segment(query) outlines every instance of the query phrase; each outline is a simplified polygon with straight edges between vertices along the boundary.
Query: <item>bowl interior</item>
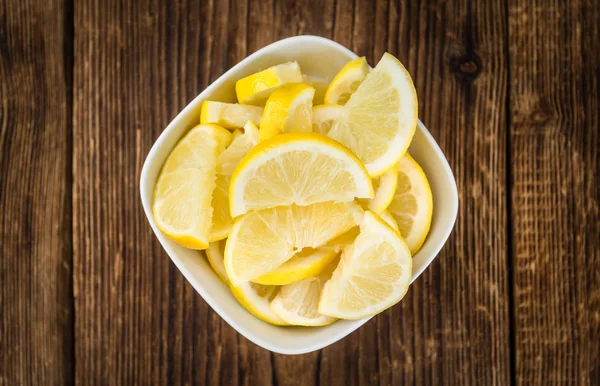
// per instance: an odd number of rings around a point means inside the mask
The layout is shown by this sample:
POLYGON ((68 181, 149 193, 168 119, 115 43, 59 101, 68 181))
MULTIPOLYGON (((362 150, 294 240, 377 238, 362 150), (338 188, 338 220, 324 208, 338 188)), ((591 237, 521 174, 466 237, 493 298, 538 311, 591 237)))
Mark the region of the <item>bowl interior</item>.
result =
MULTIPOLYGON (((295 327, 276 327, 259 320, 245 311, 233 297, 227 287, 214 273, 201 252, 185 248, 172 241, 159 231, 153 218, 151 211, 153 189, 161 166, 175 144, 184 133, 199 123, 200 107, 203 100, 235 101, 234 82, 245 76, 283 62, 297 60, 305 74, 329 82, 347 61, 356 58, 355 54, 342 46, 327 39, 309 36, 300 36, 279 41, 260 50, 243 60, 222 76, 191 102, 168 126, 153 146, 143 166, 140 187, 144 210, 155 233, 174 263, 186 278, 208 303, 225 321, 251 341, 271 351, 288 354, 304 353, 322 348, 344 337, 365 323, 368 319, 353 321, 339 321, 329 326, 313 328, 295 327)), ((413 281, 431 263, 445 242, 453 226, 456 216, 458 202, 455 183, 445 157, 425 127, 420 123, 409 150, 411 154, 421 165, 429 178, 433 193, 434 209, 431 230, 422 248, 414 257, 414 268, 413 281)))

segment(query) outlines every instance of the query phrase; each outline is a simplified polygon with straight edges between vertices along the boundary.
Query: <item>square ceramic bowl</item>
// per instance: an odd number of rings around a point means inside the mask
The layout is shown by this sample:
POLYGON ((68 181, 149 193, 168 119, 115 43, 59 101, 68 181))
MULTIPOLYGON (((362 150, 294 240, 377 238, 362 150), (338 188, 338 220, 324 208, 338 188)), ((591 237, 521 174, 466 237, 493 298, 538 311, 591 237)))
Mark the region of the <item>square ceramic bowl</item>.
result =
MULTIPOLYGON (((153 218, 151 208, 153 191, 161 166, 176 143, 187 131, 199 123, 201 102, 206 99, 230 102, 236 102, 234 88, 236 80, 271 66, 289 61, 298 61, 303 72, 308 75, 330 81, 346 62, 357 57, 352 51, 328 39, 312 36, 299 36, 278 41, 254 53, 233 67, 207 88, 179 113, 163 132, 152 147, 143 166, 140 183, 141 197, 145 213, 154 232, 173 262, 191 284, 204 299, 227 323, 252 342, 274 352, 285 354, 302 354, 323 348, 345 337, 369 320, 339 321, 331 325, 322 327, 278 327, 265 323, 249 314, 234 298, 227 287, 215 274, 201 252, 182 247, 161 233, 153 218)), ((429 178, 433 193, 434 211, 430 232, 423 246, 414 257, 413 282, 434 259, 446 241, 453 227, 457 215, 458 203, 456 184, 450 168, 443 154, 435 141, 420 120, 409 151, 423 168, 429 178)))

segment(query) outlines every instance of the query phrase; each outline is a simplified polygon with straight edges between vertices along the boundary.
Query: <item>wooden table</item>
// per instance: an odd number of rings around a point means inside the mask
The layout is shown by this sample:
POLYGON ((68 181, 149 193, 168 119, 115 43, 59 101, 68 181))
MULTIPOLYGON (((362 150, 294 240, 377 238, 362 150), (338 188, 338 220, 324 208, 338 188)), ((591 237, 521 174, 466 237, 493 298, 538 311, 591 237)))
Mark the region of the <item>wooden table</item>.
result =
POLYGON ((599 184, 600 2, 596 0, 549 1, 537 0, 445 0, 419 3, 407 0, 241 1, 146 1, 1 0, 0 15, 0 385, 84 384, 363 385, 485 385, 600 385, 600 283, 599 184), (433 265, 415 283, 404 300, 343 340, 321 351, 301 356, 275 355, 250 343, 219 318, 185 280, 157 243, 141 209, 138 182, 142 164, 153 142, 173 117, 213 80, 250 53, 278 39, 299 34, 323 35, 348 47, 374 64, 386 50, 398 56, 412 73, 420 101, 420 115, 444 151, 457 179, 461 206, 454 232, 433 265))

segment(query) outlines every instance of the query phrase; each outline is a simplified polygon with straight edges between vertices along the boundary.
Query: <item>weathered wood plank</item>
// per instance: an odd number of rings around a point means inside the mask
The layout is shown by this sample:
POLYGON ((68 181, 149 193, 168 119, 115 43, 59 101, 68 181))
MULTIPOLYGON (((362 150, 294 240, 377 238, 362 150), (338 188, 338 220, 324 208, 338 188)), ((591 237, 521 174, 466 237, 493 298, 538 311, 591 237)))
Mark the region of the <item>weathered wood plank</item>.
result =
POLYGON ((513 269, 514 313, 517 384, 529 385, 600 384, 600 273, 599 192, 598 188, 600 129, 598 97, 600 90, 600 37, 598 27, 600 4, 596 1, 526 1, 510 0, 509 4, 510 82, 510 107, 511 115, 510 140, 512 196, 513 269))
POLYGON ((74 155, 73 187, 74 271, 76 322, 76 381, 81 384, 195 384, 212 383, 230 352, 229 341, 220 339, 219 321, 164 253, 147 223, 140 204, 138 183, 142 164, 151 145, 171 119, 210 82, 212 52, 227 52, 216 45, 226 44, 227 40, 215 41, 215 5, 212 1, 168 2, 88 2, 76 3, 75 9, 73 151, 74 155))
POLYGON ((70 126, 71 100, 70 96, 72 56, 69 40, 69 3, 58 0, 49 2, 27 1, 1 1, 0 6, 0 385, 65 385, 73 383, 73 327, 71 207, 71 130, 70 126))

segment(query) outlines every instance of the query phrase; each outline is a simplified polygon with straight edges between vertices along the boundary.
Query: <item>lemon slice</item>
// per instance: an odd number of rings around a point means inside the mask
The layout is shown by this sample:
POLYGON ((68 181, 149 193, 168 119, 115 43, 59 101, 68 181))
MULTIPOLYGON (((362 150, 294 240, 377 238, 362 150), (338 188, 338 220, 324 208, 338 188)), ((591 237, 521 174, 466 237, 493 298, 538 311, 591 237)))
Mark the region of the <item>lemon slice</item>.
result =
POLYGON ((235 285, 258 278, 272 271, 287 261, 304 248, 316 248, 321 246, 360 223, 363 211, 357 203, 353 201, 344 203, 325 202, 306 206, 293 205, 249 212, 235 221, 226 243, 225 252, 225 266, 229 280, 235 285))
POLYGON ((216 187, 213 193, 212 203, 213 213, 213 222, 209 240, 211 242, 220 240, 227 237, 233 224, 233 220, 230 213, 229 204, 229 185, 232 173, 239 162, 247 152, 251 150, 258 142, 259 132, 258 128, 249 120, 244 127, 244 133, 234 137, 229 147, 222 152, 218 158, 217 163, 216 187))
POLYGON ((417 121, 417 98, 415 89, 409 73, 399 61, 387 52, 374 69, 367 76, 350 98, 344 108, 348 110, 333 125, 327 135, 337 140, 350 149, 362 160, 371 176, 376 177, 382 174, 398 162, 407 149, 415 132, 417 121))
POLYGON ((236 82, 236 93, 239 103, 255 105, 262 105, 276 88, 286 83, 301 83, 303 79, 300 67, 297 62, 289 62, 271 67, 267 69, 244 78, 236 82))
POLYGON ((156 183, 153 202, 153 215, 159 229, 175 241, 184 246, 195 249, 202 249, 207 248, 211 229, 213 211, 211 205, 212 197, 215 184, 216 165, 219 154, 223 151, 231 139, 231 133, 222 127, 210 124, 195 127, 178 142, 165 161, 156 183))
POLYGON ((230 286, 231 292, 241 305, 249 312, 256 317, 266 322, 276 325, 287 325, 287 323, 271 310, 269 304, 275 297, 279 290, 280 286, 267 286, 248 282, 242 283, 236 287, 232 287, 225 270, 223 251, 225 241, 210 243, 209 248, 205 251, 211 267, 223 282, 230 286))
POLYGON ((320 274, 327 266, 337 256, 337 252, 331 249, 322 248, 318 249, 306 248, 298 253, 274 270, 264 275, 252 280, 253 282, 268 285, 284 285, 299 281, 320 274))
POLYGON ((343 116, 348 112, 342 105, 322 105, 314 106, 312 110, 312 119, 313 131, 320 134, 327 135, 329 131, 335 122, 339 120, 344 120, 343 116))
POLYGON ((421 167, 418 164, 410 155, 406 154, 398 164, 398 182, 396 191, 391 204, 387 209, 397 222, 401 234, 413 255, 420 249, 425 240, 430 228, 433 210, 433 205, 432 192, 427 178, 421 167))
POLYGON ((398 169, 396 164, 382 175, 372 180, 375 195, 372 199, 361 199, 360 202, 363 208, 367 209, 379 214, 386 210, 393 200, 396 190, 398 179, 398 169))
POLYGON ((308 132, 312 131, 312 101, 315 93, 315 89, 305 84, 299 83, 290 83, 282 86, 275 90, 268 99, 265 106, 263 118, 260 128, 260 141, 266 140, 278 134, 288 132, 308 132))
POLYGON ((293 325, 308 326, 320 326, 329 325, 338 319, 323 315, 318 312, 318 307, 319 301, 324 284, 330 278, 333 271, 337 265, 337 261, 330 263, 326 270, 316 277, 312 277, 287 285, 281 287, 279 292, 271 302, 270 306, 273 312, 286 322, 293 325))
POLYGON ((354 93, 365 78, 369 72, 369 67, 365 57, 361 57, 347 63, 337 74, 327 89, 324 98, 325 104, 336 104, 343 105, 347 103, 352 93, 354 93))
POLYGON ((203 101, 201 109, 201 116, 200 120, 201 124, 208 123, 212 123, 217 124, 229 129, 242 128, 248 121, 252 121, 259 125, 260 123, 263 112, 263 107, 211 101, 203 101))
POLYGON ((360 233, 352 245, 344 249, 340 262, 329 281, 324 286, 318 309, 320 314, 343 319, 358 319, 376 314, 392 306, 402 299, 407 291, 411 280, 412 264, 412 258, 408 248, 398 233, 385 223, 374 212, 367 211, 364 215, 364 219, 360 226, 360 233))
POLYGON ((352 200, 356 197, 361 198, 373 198, 372 183, 362 163, 347 149, 335 141, 315 133, 290 133, 277 136, 256 146, 240 161, 231 179, 230 192, 230 210, 234 218, 251 210, 269 208, 294 204, 303 206, 315 203, 329 201, 343 202, 352 200))
POLYGON ((205 250, 208 261, 213 270, 217 275, 225 284, 229 285, 230 283, 225 270, 223 252, 225 243, 224 239, 220 241, 210 243, 208 248, 205 250))

